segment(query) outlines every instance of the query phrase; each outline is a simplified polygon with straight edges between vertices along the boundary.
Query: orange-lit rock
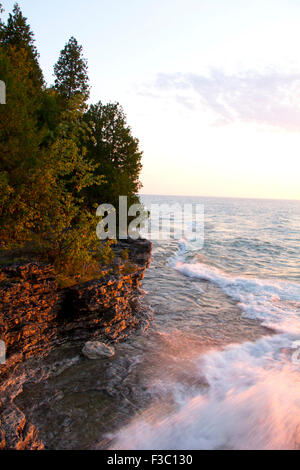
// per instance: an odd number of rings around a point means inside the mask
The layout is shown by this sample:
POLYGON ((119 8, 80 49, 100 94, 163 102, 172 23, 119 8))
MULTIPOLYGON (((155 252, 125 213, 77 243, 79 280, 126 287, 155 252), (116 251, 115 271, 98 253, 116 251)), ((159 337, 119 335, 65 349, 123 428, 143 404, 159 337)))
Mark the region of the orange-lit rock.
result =
POLYGON ((65 289, 59 289, 54 275, 52 266, 34 262, 0 267, 0 340, 5 342, 7 349, 6 365, 0 365, 0 448, 25 449, 43 449, 43 443, 39 441, 37 430, 27 420, 23 413, 14 404, 14 399, 22 390, 23 384, 35 378, 27 376, 28 372, 23 366, 28 358, 45 356, 57 346, 67 343, 77 344, 82 348, 87 341, 102 341, 114 343, 126 339, 134 329, 145 326, 149 321, 139 305, 140 286, 146 270, 151 260, 151 242, 141 240, 137 242, 124 242, 116 247, 116 255, 125 248, 129 250, 130 266, 123 265, 121 261, 114 274, 104 273, 102 278, 65 289))

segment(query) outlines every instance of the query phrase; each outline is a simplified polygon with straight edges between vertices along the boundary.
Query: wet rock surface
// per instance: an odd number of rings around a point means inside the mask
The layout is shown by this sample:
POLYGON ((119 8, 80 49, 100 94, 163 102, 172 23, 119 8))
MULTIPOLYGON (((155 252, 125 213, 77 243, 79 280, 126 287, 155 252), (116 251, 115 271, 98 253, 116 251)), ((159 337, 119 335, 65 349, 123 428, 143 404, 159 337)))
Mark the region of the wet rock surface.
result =
MULTIPOLYGON (((0 340, 5 342, 7 350, 6 363, 0 366, 0 449, 44 449, 44 442, 39 436, 38 430, 17 404, 17 398, 27 383, 46 383, 52 377, 80 361, 87 361, 81 353, 86 341, 104 343, 108 346, 125 340, 135 331, 145 331, 149 326, 153 314, 143 302, 142 297, 141 284, 146 268, 150 265, 152 247, 151 243, 145 240, 120 242, 116 249, 117 256, 124 250, 128 250, 129 261, 124 264, 120 258, 118 270, 103 272, 101 278, 66 289, 59 289, 51 266, 38 263, 19 264, 0 267, 0 340)), ((100 368, 105 367, 105 363, 101 360, 100 368)), ((37 407, 42 404, 37 401, 37 407)))
POLYGON ((114 356, 115 354, 115 349, 110 346, 100 342, 87 342, 84 347, 82 351, 83 355, 87 358, 91 360, 95 360, 101 358, 109 358, 114 356))

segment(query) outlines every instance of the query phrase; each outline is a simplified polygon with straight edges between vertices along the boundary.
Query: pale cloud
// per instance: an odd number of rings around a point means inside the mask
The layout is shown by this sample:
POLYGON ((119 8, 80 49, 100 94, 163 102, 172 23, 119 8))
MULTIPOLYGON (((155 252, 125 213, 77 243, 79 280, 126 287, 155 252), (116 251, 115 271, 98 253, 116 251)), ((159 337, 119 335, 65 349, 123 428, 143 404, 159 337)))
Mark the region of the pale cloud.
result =
POLYGON ((161 73, 157 75, 153 84, 138 92, 144 95, 151 93, 152 97, 170 99, 191 110, 201 110, 211 112, 213 125, 226 125, 237 122, 251 123, 289 131, 300 131, 300 73, 285 73, 272 69, 261 72, 250 71, 236 74, 228 74, 218 69, 212 69, 209 74, 203 75, 192 73, 161 73))

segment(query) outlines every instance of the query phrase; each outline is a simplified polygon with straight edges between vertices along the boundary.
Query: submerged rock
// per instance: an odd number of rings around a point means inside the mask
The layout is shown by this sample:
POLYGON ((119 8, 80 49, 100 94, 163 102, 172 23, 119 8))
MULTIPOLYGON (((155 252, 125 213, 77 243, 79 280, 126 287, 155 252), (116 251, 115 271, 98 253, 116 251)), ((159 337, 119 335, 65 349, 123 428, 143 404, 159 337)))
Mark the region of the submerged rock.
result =
POLYGON ((101 358, 109 358, 114 356, 115 352, 114 348, 103 343, 99 342, 87 342, 84 347, 82 351, 83 355, 86 357, 91 360, 95 360, 101 358))

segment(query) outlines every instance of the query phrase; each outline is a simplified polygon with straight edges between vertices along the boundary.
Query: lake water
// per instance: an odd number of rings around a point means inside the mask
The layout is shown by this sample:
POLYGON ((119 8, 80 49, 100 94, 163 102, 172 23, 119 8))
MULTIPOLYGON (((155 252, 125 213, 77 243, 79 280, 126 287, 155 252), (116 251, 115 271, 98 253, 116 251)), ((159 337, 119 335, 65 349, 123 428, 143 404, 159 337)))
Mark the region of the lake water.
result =
POLYGON ((185 240, 154 241, 152 264, 144 279, 145 300, 155 313, 153 324, 148 332, 118 346, 115 358, 104 363, 100 361, 79 361, 45 384, 26 387, 20 400, 40 429, 42 436, 51 448, 174 449, 300 449, 300 363, 297 352, 300 345, 300 293, 300 202, 144 196, 144 203, 188 204, 192 202, 205 205, 204 247, 200 241, 185 240), (38 409, 28 405, 29 401, 38 403, 47 395, 48 399, 38 409))

